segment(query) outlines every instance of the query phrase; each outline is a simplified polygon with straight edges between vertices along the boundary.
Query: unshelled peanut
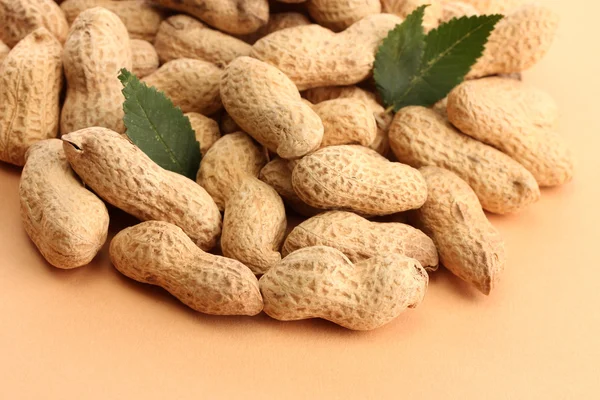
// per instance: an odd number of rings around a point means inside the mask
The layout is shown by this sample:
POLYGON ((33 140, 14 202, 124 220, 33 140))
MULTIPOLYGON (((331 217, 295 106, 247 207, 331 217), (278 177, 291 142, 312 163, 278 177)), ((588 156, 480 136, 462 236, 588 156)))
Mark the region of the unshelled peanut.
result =
POLYGON ((533 174, 540 186, 554 186, 564 184, 573 178, 573 156, 561 137, 556 132, 557 108, 550 96, 517 80, 497 77, 465 81, 454 89, 448 97, 448 116, 451 123, 467 135, 501 150, 517 161, 533 174))
POLYGON ((484 209, 497 214, 503 214, 516 212, 537 201, 540 197, 539 187, 533 175, 520 164, 505 154, 494 148, 471 138, 459 132, 444 117, 433 110, 422 107, 411 106, 401 109, 395 116, 389 131, 391 147, 398 160, 417 168, 430 165, 445 168, 455 173, 469 184, 477 195, 484 209))
POLYGON ((0 63, 4 60, 10 51, 10 49, 5 43, 0 40, 0 63))
POLYGON ((132 53, 132 71, 138 78, 142 78, 152 73, 158 69, 159 65, 159 60, 158 55, 154 47, 151 43, 144 40, 136 39, 130 40, 132 53))
POLYGON ((365 215, 388 215, 420 207, 426 201, 427 191, 425 181, 417 170, 407 165, 389 161, 373 150, 361 146, 345 145, 323 148, 301 159, 293 169, 292 182, 294 190, 302 200, 311 206, 324 209, 338 209, 351 211, 365 215))
POLYGON ((192 58, 207 61, 223 67, 236 58, 250 53, 251 46, 241 40, 215 30, 211 29, 199 21, 186 15, 176 15, 164 20, 160 25, 154 44, 161 61, 165 62, 180 58, 192 58))
POLYGON ((65 74, 67 82, 67 92, 61 114, 60 130, 62 135, 81 129, 94 126, 100 126, 122 133, 126 130, 123 121, 123 102, 122 85, 118 78, 120 68, 132 69, 132 54, 127 30, 117 15, 103 8, 96 7, 84 11, 76 18, 70 30, 64 49, 63 58, 65 74))
POLYGON ((375 118, 370 108, 360 100, 348 98, 328 100, 314 105, 313 109, 321 119, 324 127, 324 134, 320 147, 347 144, 359 144, 365 146, 371 145, 377 136, 377 126, 375 118))
POLYGON ((32 144, 40 140, 57 137, 58 133, 60 106, 60 94, 63 86, 62 63, 61 57, 62 48, 59 42, 49 31, 42 27, 29 34, 14 47, 0 65, 0 160, 20 166, 24 165, 26 151, 32 144))
POLYGON ((353 213, 341 211, 330 211, 315 216, 303 222, 293 229, 286 239, 281 253, 284 257, 298 249, 313 246, 327 246, 335 248, 341 251, 354 263, 380 255, 387 254, 397 254, 416 259, 425 269, 436 270, 438 265, 438 253, 432 240, 421 231, 405 224, 392 222, 386 223, 372 222, 353 213))
POLYGON ((341 31, 347 28, 354 23, 369 15, 381 13, 381 5, 380 0, 351 0, 347 1, 331 0, 311 0, 308 4, 308 11, 311 17, 319 24, 334 31, 341 31))
POLYGON ((506 261, 504 243, 499 233, 490 223, 484 213, 476 195, 468 184, 450 171, 436 167, 422 167, 421 171, 427 182, 428 188, 428 198, 422 208, 414 212, 416 216, 418 226, 434 240, 439 253, 441 263, 454 274, 465 281, 473 285, 484 294, 488 295, 497 283, 502 272, 506 261))
POLYGON ((427 31, 437 27, 443 15, 442 0, 381 0, 383 12, 394 14, 404 19, 417 8, 424 5, 428 6, 425 10, 423 21, 423 26, 427 31))
POLYGON ((44 258, 56 268, 70 269, 86 265, 93 259, 106 241, 108 231, 109 217, 107 209, 103 202, 85 187, 72 170, 64 154, 62 142, 58 139, 51 139, 38 142, 30 147, 27 153, 25 166, 22 173, 19 190, 21 216, 25 230, 44 258))
POLYGON ((171 99, 174 105, 180 107, 184 113, 193 112, 210 115, 222 108, 219 88, 220 78, 222 71, 218 66, 208 62, 194 59, 181 58, 167 62, 151 74, 143 78, 142 82, 164 93, 171 99))
POLYGON ((441 15, 440 22, 448 22, 454 18, 468 17, 475 16, 480 14, 477 8, 470 4, 465 2, 459 1, 442 1, 442 11, 441 15))
POLYGON ((421 303, 428 285, 428 275, 417 260, 394 254, 380 255, 364 261, 354 264, 339 250, 324 246, 302 248, 292 253, 261 277, 259 284, 264 303, 264 311, 273 318, 284 321, 297 320, 312 318, 322 318, 352 330, 371 330, 387 324, 408 308, 415 308, 421 303))
POLYGON ((221 98, 228 113, 242 129, 263 145, 283 158, 294 159, 302 156, 318 148, 322 142, 324 128, 320 118, 308 105, 303 103, 300 94, 292 81, 283 73, 271 65, 249 57, 239 57, 227 66, 221 78, 221 98))
POLYGON ((69 26, 62 11, 56 2, 52 0, 0 0, 0 20, 2 23, 0 26, 0 40, 12 48, 21 40, 29 34, 40 27, 44 27, 62 43, 66 40, 69 26))
POLYGON ((200 143, 201 156, 205 156, 208 150, 218 141, 221 136, 217 122, 210 118, 198 113, 191 112, 184 115, 189 119, 191 126, 195 133, 196 140, 200 143))
POLYGON ((116 269, 126 276, 137 281, 162 287, 190 308, 203 313, 218 315, 256 315, 262 310, 263 304, 256 278, 246 266, 235 260, 206 253, 197 247, 179 227, 166 222, 148 221, 123 230, 114 237, 110 245, 110 258, 116 269))
POLYGON ((206 154, 202 160, 197 177, 197 181, 212 197, 220 210, 224 210, 229 197, 236 192, 244 179, 248 176, 257 177, 261 169, 267 162, 266 153, 263 148, 244 132, 237 132, 223 136, 217 141, 206 154))
POLYGON ((193 181, 181 175, 162 169, 137 147, 119 134, 104 128, 94 127, 70 133, 62 138, 65 152, 71 166, 86 184, 104 200, 141 220, 158 220, 172 223, 182 228, 204 251, 213 248, 221 231, 221 217, 218 208, 208 193, 193 181))
POLYGON ((524 4, 524 0, 460 0, 466 3, 471 5, 481 13, 484 14, 505 14, 509 13, 524 4))
POLYGON ((253 44, 258 40, 274 32, 284 29, 297 26, 308 25, 312 23, 308 17, 301 13, 295 12, 282 12, 280 13, 274 13, 270 15, 268 23, 260 28, 256 31, 250 34, 244 35, 238 35, 237 37, 247 43, 253 44))
POLYGON ((337 34, 319 25, 311 25, 289 28, 271 34, 255 43, 250 55, 275 66, 289 77, 300 90, 324 86, 341 85, 351 85, 362 81, 371 75, 376 51, 380 43, 395 26, 403 21, 400 17, 389 14, 375 14, 364 18, 354 24, 344 31, 337 34))
POLYGON ((274 265, 281 260, 280 248, 283 242, 287 224, 285 209, 281 198, 275 190, 267 184, 251 176, 246 176, 226 202, 221 241, 221 248, 225 256, 239 261, 250 268, 256 274, 264 274, 274 265))

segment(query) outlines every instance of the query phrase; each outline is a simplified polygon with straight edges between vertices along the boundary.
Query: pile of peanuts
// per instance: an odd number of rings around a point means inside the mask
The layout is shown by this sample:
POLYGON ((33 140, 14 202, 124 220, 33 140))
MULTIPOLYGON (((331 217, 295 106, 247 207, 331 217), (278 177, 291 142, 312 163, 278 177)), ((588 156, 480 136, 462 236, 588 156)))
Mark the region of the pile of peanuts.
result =
POLYGON ((0 161, 23 167, 20 188, 21 214, 25 230, 46 260, 57 268, 69 269, 88 265, 107 241, 109 220, 106 202, 143 221, 118 233, 110 242, 109 255, 116 269, 136 281, 161 286, 195 311, 221 315, 255 315, 263 311, 281 321, 322 318, 353 330, 370 330, 381 326, 423 301, 429 276, 441 265, 486 295, 496 286, 506 263, 504 242, 483 211, 502 214, 519 212, 540 198, 540 187, 563 185, 573 177, 573 159, 557 132, 557 106, 547 94, 522 82, 520 73, 536 64, 550 48, 558 25, 557 15, 545 7, 514 0, 348 0, 66 0, 59 5, 51 0, 0 0, 0 161), (432 108, 408 106, 393 115, 385 110, 373 89, 372 70, 376 51, 387 34, 415 8, 428 2, 424 24, 428 31, 456 16, 505 13, 493 32, 484 53, 461 84, 432 108), (121 68, 130 69, 147 84, 165 93, 189 118, 204 156, 195 181, 161 168, 124 136, 122 86, 117 77, 121 68))

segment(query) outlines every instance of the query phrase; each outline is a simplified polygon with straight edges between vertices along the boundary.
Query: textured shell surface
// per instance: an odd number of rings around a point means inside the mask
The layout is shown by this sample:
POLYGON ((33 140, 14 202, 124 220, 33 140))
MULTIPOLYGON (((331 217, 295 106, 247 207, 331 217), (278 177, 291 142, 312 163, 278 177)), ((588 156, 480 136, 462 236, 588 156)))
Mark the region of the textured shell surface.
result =
POLYGON ((266 153, 263 148, 244 132, 236 132, 222 137, 215 143, 203 158, 197 177, 197 182, 206 189, 221 210, 225 210, 225 205, 230 196, 237 191, 245 177, 250 176, 257 177, 261 169, 267 162, 266 153))
POLYGON ((256 274, 262 274, 266 272, 281 259, 280 249, 283 242, 287 224, 285 208, 282 199, 272 187, 254 177, 248 176, 242 182, 235 193, 233 193, 226 203, 221 241, 221 247, 224 255, 242 262, 256 274))
POLYGON ((410 14, 417 8, 424 5, 428 6, 425 10, 423 21, 423 25, 426 31, 430 30, 437 27, 443 14, 442 4, 444 0, 381 0, 383 12, 397 15, 402 18, 406 18, 410 14))
POLYGON ((420 169, 427 182, 429 190, 427 200, 422 208, 414 212, 419 225, 434 241, 439 253, 441 263, 458 277, 473 285, 484 294, 488 295, 497 284, 506 262, 506 258, 504 242, 498 231, 489 222, 476 195, 467 183, 450 171, 436 167, 424 167, 420 169))
POLYGON ((364 261, 354 264, 340 251, 326 246, 315 246, 297 250, 289 255, 261 277, 259 283, 264 302, 264 311, 273 318, 285 321, 313 318, 322 318, 352 330, 371 330, 387 324, 408 308, 414 308, 421 303, 428 285, 428 275, 417 260, 394 254, 380 255, 364 261))
POLYGON ((241 40, 221 32, 211 29, 199 21, 186 15, 175 15, 164 20, 160 25, 154 44, 159 55, 161 63, 180 58, 192 58, 207 61, 223 67, 236 58, 250 53, 251 46, 241 40))
POLYGON ((123 230, 114 237, 110 245, 110 258, 116 269, 126 276, 137 281, 162 287, 190 308, 203 313, 218 315, 257 315, 262 309, 263 305, 257 279, 247 267, 235 260, 206 253, 197 247, 181 228, 169 223, 158 221, 148 221, 123 230))
POLYGON ((0 65, 0 161, 8 162, 15 165, 24 166, 26 150, 37 141, 57 137, 58 131, 60 108, 60 94, 63 86, 62 63, 62 47, 56 38, 42 26, 29 34, 13 48, 0 65))
POLYGON ((218 66, 206 61, 186 58, 181 58, 167 62, 154 72, 141 80, 149 86, 152 86, 164 93, 172 100, 174 105, 180 107, 184 113, 193 112, 210 115, 222 108, 219 89, 220 78, 222 71, 218 66))
POLYGON ((121 133, 125 131, 124 121, 122 85, 118 78, 121 68, 132 69, 132 55, 129 38, 126 28, 117 15, 101 7, 84 10, 73 22, 63 52, 64 69, 67 82, 67 92, 61 115, 60 131, 63 135, 86 127, 101 126, 121 133))
POLYGON ((25 230, 40 252, 49 263, 58 268, 69 269, 87 265, 96 255, 106 241, 109 222, 109 215, 106 207, 102 201, 85 187, 71 169, 64 153, 62 143, 59 139, 50 139, 37 142, 27 151, 27 161, 23 170, 19 187, 21 216, 25 230))
POLYGON ((325 209, 334 209, 351 211, 365 215, 388 215, 420 207, 425 201, 427 194, 425 182, 417 170, 407 165, 389 161, 373 150, 361 146, 351 145, 342 145, 323 148, 301 159, 294 168, 292 176, 293 189, 303 201, 314 207, 325 209))
POLYGON ((271 65, 249 57, 240 57, 227 66, 221 78, 221 98, 227 112, 241 128, 256 140, 281 157, 291 159, 298 158, 318 148, 322 141, 324 128, 321 120, 308 104, 304 104, 296 87, 286 75, 271 65))
POLYGON ((292 80, 300 90, 333 85, 350 85, 363 81, 371 74, 377 48, 389 31, 403 21, 399 17, 389 14, 375 14, 366 17, 355 23, 347 29, 337 34, 328 29, 316 24, 285 29, 271 34, 255 43, 250 54, 251 56, 276 66, 292 80))
POLYGON ((132 54, 132 71, 138 78, 142 78, 152 73, 158 69, 159 65, 159 60, 158 55, 153 45, 148 41, 137 39, 130 39, 132 54))
POLYGON ((196 140, 200 143, 200 148, 202 156, 204 157, 209 149, 219 140, 221 136, 218 123, 213 119, 198 113, 192 112, 184 114, 189 119, 191 126, 195 133, 196 140))
POLYGON ((0 21, 2 21, 2 25, 0 25, 0 40, 12 48, 21 40, 29 34, 39 28, 43 27, 47 29, 59 42, 64 43, 69 29, 69 26, 62 11, 57 3, 52 0, 0 0, 0 21))
POLYGON ((332 0, 311 0, 307 6, 308 11, 311 17, 321 25, 326 27, 334 31, 340 31, 345 29, 359 20, 369 15, 381 13, 381 4, 380 0, 350 0, 346 1, 332 0))
POLYGON ((533 175, 519 163, 500 151, 459 132, 444 117, 433 110, 422 107, 411 106, 401 109, 395 116, 389 131, 391 147, 398 160, 417 168, 425 166, 436 166, 450 170, 467 182, 476 193, 484 209, 493 213, 502 214, 517 212, 540 199, 539 187, 533 175))
POLYGON ((222 229, 221 216, 218 208, 208 193, 200 186, 193 181, 181 175, 163 169, 156 164, 137 147, 120 134, 104 128, 94 127, 77 131, 63 136, 63 146, 70 165, 86 184, 104 200, 143 221, 154 220, 169 222, 181 227, 204 251, 214 247, 222 229))
POLYGON ((368 220, 351 212, 337 211, 328 211, 315 216, 303 222, 293 229, 284 242, 282 253, 284 257, 288 254, 300 248, 322 245, 332 247, 341 251, 354 263, 383 254, 398 254, 418 260, 422 266, 429 270, 436 270, 438 265, 438 253, 432 240, 421 231, 407 224, 391 222, 386 223, 374 222, 368 220))
POLYGON ((270 14, 268 23, 260 28, 256 31, 250 34, 242 35, 236 35, 236 37, 247 43, 252 44, 264 37, 274 32, 284 29, 292 27, 312 24, 311 20, 305 15, 299 12, 281 12, 270 14))
POLYGON ((371 108, 361 100, 349 98, 343 99, 344 98, 325 101, 313 106, 313 109, 321 119, 324 127, 324 133, 320 148, 334 145, 351 144, 359 144, 365 146, 371 145, 377 136, 377 124, 371 108))
POLYGON ((497 148, 517 161, 533 174, 540 186, 552 186, 564 184, 573 178, 574 160, 569 148, 555 129, 558 110, 553 100, 549 95, 522 82, 513 79, 494 77, 467 81, 456 87, 448 97, 448 116, 451 123, 469 136, 497 148))

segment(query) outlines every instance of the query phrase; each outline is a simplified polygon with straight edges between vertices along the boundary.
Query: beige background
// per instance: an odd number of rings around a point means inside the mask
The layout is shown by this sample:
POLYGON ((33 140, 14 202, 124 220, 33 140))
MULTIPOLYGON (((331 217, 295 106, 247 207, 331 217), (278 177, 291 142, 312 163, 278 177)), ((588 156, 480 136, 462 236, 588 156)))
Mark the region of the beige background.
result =
POLYGON ((424 304, 381 329, 370 333, 349 332, 321 320, 282 324, 263 315, 256 318, 230 318, 206 316, 188 310, 164 292, 126 280, 111 267, 105 250, 91 266, 74 271, 60 271, 45 264, 25 235, 18 214, 18 169, 0 165, 0 399, 126 399, 276 398, 379 399, 390 398, 463 399, 599 399, 598 380, 600 376, 600 268, 597 256, 600 236, 600 190, 599 177, 600 115, 597 104, 600 93, 599 23, 600 7, 592 0, 548 0, 563 16, 558 40, 545 60, 526 75, 526 80, 550 91, 562 109, 562 132, 574 148, 578 161, 576 181, 562 188, 544 191, 543 200, 520 215, 492 220, 505 236, 511 259, 500 287, 490 298, 481 297, 445 272, 434 275, 424 304))

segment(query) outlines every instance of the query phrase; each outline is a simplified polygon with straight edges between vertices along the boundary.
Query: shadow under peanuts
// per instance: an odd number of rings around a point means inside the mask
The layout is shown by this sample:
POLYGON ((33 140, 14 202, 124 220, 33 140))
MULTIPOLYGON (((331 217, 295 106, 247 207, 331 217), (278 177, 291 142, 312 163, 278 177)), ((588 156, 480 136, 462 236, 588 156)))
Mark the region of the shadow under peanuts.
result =
MULTIPOLYGON (((6 175, 13 177, 20 177, 21 171, 22 171, 22 167, 20 167, 2 162, 0 162, 0 172, 6 175)), ((4 195, 5 193, 6 188, 2 187, 4 188, 0 188, 0 195, 4 195)))
POLYGON ((428 290, 434 290, 438 291, 441 290, 468 301, 477 302, 484 300, 487 297, 481 293, 475 288, 457 277, 444 267, 440 265, 439 269, 435 272, 429 274, 429 286, 428 290))

